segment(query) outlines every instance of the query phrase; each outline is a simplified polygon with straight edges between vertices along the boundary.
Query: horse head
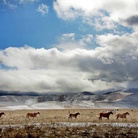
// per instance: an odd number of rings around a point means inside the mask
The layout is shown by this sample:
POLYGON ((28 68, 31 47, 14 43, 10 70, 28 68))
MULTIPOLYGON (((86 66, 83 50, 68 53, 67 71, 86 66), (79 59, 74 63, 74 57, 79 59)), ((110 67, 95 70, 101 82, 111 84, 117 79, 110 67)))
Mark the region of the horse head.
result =
POLYGON ((40 115, 40 112, 38 112, 36 113, 40 115))
POLYGON ((108 113, 113 114, 113 112, 111 111, 108 113))
POLYGON ((126 115, 130 115, 129 112, 126 112, 126 115))
POLYGON ((79 111, 78 113, 75 114, 80 115, 79 111))

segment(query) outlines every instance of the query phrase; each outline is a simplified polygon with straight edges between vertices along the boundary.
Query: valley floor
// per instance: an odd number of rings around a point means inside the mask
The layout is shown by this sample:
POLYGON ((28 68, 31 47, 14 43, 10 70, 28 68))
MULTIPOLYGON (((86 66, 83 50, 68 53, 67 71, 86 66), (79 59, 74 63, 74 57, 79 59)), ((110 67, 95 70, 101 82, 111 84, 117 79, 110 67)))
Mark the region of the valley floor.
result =
POLYGON ((130 137, 137 138, 138 136, 138 109, 115 109, 113 110, 114 114, 110 115, 110 119, 108 121, 105 117, 101 120, 99 120, 99 113, 103 112, 107 112, 113 109, 57 109, 51 110, 53 109, 49 110, 16 110, 9 111, 5 110, 5 115, 2 116, 0 120, 0 130, 1 132, 0 137, 20 137, 29 137, 29 135, 33 137, 85 137, 83 136, 90 137, 112 137, 110 136, 115 137, 114 136, 123 138, 124 137, 130 137), (128 111, 130 115, 127 116, 127 119, 123 119, 119 118, 120 119, 116 120, 116 115, 119 113, 123 113, 128 111), (37 117, 33 119, 31 117, 30 119, 26 118, 26 114, 29 112, 34 113, 32 112, 37 112, 39 111, 41 115, 37 115, 37 117), (75 113, 77 112, 81 113, 80 114, 77 119, 73 118, 72 119, 68 119, 68 117, 70 113, 75 113))
POLYGON ((0 120, 0 125, 5 125, 24 124, 38 123, 57 122, 84 122, 105 123, 103 122, 112 123, 133 123, 138 123, 138 109, 114 109, 113 110, 114 115, 110 115, 110 117, 108 121, 105 117, 101 120, 99 120, 99 113, 103 112, 107 112, 111 110, 113 109, 110 109, 56 109, 46 110, 42 110, 38 109, 40 110, 10 110, 0 111, 1 112, 5 112, 5 115, 2 116, 0 120), (129 112, 130 115, 127 115, 127 119, 123 119, 119 118, 120 119, 116 120, 116 115, 119 113, 123 113, 125 112, 129 112), (37 115, 37 117, 33 119, 33 118, 28 119, 27 120, 26 115, 28 112, 32 113, 40 111, 40 115, 37 115), (77 119, 73 118, 72 119, 68 119, 69 114, 72 113, 76 113, 78 112, 81 114, 79 115, 78 115, 77 119))

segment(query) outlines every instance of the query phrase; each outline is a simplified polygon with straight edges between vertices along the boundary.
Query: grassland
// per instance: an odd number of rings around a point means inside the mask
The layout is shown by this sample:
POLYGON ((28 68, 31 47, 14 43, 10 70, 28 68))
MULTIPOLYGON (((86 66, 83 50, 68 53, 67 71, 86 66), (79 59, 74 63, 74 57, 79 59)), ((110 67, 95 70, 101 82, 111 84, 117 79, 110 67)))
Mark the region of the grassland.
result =
POLYGON ((112 115, 110 116, 110 120, 103 118, 101 122, 99 119, 99 113, 102 112, 106 112, 111 109, 63 109, 65 110, 22 110, 8 111, 4 111, 6 115, 1 117, 0 122, 0 137, 5 138, 40 138, 49 137, 53 138, 60 137, 62 138, 67 137, 75 138, 84 137, 101 137, 106 138, 110 137, 123 138, 131 137, 129 138, 137 138, 138 136, 138 109, 120 109, 112 115), (116 120, 116 114, 118 113, 122 113, 126 112, 128 111, 130 115, 127 116, 127 119, 122 119, 116 120), (39 111, 40 115, 36 116, 38 117, 33 119, 32 118, 28 119, 26 118, 26 114, 29 112, 35 112, 39 111), (73 118, 74 119, 68 119, 69 112, 70 113, 77 113, 75 112, 80 112, 80 114, 77 119, 73 118))

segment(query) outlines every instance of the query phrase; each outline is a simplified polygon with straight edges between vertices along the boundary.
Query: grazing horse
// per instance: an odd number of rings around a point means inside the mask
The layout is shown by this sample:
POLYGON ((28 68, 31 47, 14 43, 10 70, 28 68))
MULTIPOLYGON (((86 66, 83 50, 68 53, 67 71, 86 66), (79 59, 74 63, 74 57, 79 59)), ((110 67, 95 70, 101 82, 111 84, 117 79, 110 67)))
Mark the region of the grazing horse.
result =
POLYGON ((35 113, 28 113, 26 114, 26 118, 30 119, 28 118, 31 117, 34 119, 37 115, 37 114, 41 115, 40 114, 39 112, 35 113))
POLYGON ((124 112, 126 113, 120 114, 115 115, 118 117, 116 119, 120 118, 124 119, 122 118, 126 118, 127 115, 130 115, 129 112, 124 112))
POLYGON ((77 116, 81 114, 78 112, 74 114, 70 113, 68 119, 71 118, 72 120, 72 116, 73 117, 77 119, 77 116))
POLYGON ((0 113, 0 117, 1 119, 2 115, 5 115, 5 113, 3 112, 0 113))
POLYGON ((111 111, 107 113, 100 113, 99 116, 99 120, 102 120, 102 117, 106 117, 109 121, 109 117, 111 113, 112 114, 114 113, 111 111))

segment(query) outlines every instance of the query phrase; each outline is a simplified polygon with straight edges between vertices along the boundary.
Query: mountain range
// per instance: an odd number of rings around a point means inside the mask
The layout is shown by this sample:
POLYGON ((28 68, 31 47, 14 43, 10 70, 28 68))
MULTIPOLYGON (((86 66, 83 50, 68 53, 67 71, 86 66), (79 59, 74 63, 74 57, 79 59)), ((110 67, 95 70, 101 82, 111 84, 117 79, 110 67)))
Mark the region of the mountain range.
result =
POLYGON ((54 93, 40 94, 32 92, 28 93, 12 93, 1 91, 0 94, 0 108, 3 109, 55 109, 74 108, 138 108, 138 89, 130 89, 128 90, 123 90, 110 92, 96 93, 89 92, 85 91, 86 92, 66 93, 54 93))

